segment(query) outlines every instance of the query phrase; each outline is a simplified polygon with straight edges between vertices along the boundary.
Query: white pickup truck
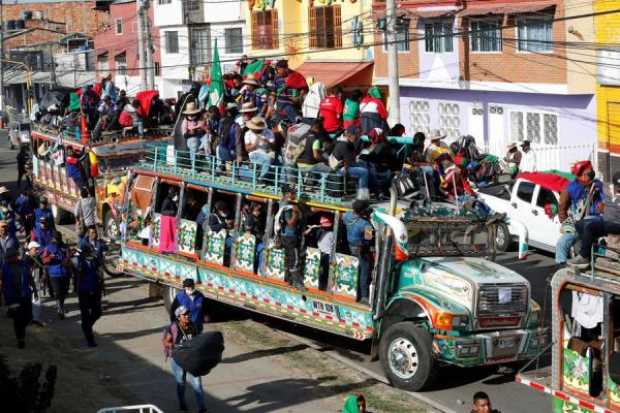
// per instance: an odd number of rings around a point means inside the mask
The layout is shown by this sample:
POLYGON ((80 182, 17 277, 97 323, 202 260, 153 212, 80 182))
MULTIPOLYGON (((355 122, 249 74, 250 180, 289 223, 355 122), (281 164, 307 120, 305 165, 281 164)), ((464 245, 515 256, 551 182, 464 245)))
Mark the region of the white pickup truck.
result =
POLYGON ((478 195, 494 212, 507 214, 508 225, 498 227, 496 245, 497 251, 506 251, 515 238, 522 237, 528 245, 550 252, 555 252, 555 246, 560 236, 560 223, 556 212, 551 218, 545 210, 545 205, 555 205, 555 212, 559 204, 560 192, 571 182, 560 174, 542 173, 521 173, 515 181, 509 184, 502 184, 480 189, 478 195))

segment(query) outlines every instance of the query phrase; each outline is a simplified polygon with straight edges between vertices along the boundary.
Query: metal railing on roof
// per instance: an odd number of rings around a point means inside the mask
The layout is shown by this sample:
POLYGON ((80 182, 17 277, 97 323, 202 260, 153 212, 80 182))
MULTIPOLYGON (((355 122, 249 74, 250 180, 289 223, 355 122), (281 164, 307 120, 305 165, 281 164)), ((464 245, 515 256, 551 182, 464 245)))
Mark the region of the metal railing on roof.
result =
POLYGON ((190 183, 201 184, 209 187, 249 194, 256 193, 279 196, 285 184, 292 186, 298 192, 296 197, 325 204, 331 204, 343 206, 355 198, 357 188, 355 182, 339 172, 319 171, 294 167, 246 161, 240 162, 235 161, 224 162, 213 156, 192 156, 189 152, 176 150, 171 146, 160 144, 151 144, 144 160, 139 167, 160 173, 178 176, 190 183))

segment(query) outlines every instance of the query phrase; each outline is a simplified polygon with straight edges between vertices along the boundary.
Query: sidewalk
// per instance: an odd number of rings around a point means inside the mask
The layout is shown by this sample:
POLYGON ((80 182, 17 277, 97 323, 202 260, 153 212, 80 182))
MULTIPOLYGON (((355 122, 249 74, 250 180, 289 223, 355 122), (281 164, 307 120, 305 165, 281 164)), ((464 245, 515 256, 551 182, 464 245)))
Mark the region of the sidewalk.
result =
MULTIPOLYGON (((206 324, 207 329, 216 329, 224 332, 226 349, 223 360, 203 381, 209 411, 218 413, 239 412, 339 412, 345 396, 352 392, 362 392, 366 395, 370 409, 374 412, 413 412, 432 411, 422 406, 416 408, 405 394, 345 368, 317 351, 295 342, 261 324, 248 320, 227 320, 222 322, 206 324)), ((60 331, 61 339, 33 342, 41 334, 33 328, 28 328, 29 352, 47 343, 62 348, 64 342, 80 366, 79 371, 85 375, 84 383, 101 385, 108 394, 95 402, 106 404, 72 409, 65 403, 59 403, 65 412, 86 412, 121 403, 130 404, 153 403, 168 413, 177 411, 174 381, 164 360, 161 345, 162 332, 167 320, 162 302, 148 299, 144 285, 127 278, 109 280, 105 300, 104 316, 95 326, 99 347, 93 351, 85 348, 79 324, 79 314, 74 297, 67 303, 67 318, 63 321, 56 320, 49 302, 46 314, 52 335, 60 331)), ((14 338, 0 338, 0 352, 6 352, 4 345, 14 346, 14 338)), ((194 406, 193 396, 188 387, 187 396, 190 407, 194 406)), ((59 391, 57 398, 64 395, 59 391)))

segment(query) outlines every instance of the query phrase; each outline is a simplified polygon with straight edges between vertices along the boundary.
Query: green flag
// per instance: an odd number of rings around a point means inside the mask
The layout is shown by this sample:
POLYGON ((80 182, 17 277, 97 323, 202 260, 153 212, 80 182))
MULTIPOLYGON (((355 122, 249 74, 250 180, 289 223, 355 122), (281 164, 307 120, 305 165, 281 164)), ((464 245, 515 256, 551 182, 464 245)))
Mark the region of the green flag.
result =
POLYGON ((211 68, 209 97, 208 106, 215 106, 220 107, 223 101, 224 93, 224 86, 220 61, 219 53, 217 45, 217 39, 215 39, 214 48, 214 53, 211 68))
POLYGON ((264 65, 264 59, 257 59, 256 61, 252 63, 247 65, 243 73, 243 76, 246 77, 251 75, 255 75, 256 78, 258 78, 258 73, 259 75, 262 70, 264 65))
POLYGON ((70 93, 70 97, 69 110, 73 111, 81 109, 80 108, 80 100, 79 96, 75 93, 71 92, 73 93, 70 93))

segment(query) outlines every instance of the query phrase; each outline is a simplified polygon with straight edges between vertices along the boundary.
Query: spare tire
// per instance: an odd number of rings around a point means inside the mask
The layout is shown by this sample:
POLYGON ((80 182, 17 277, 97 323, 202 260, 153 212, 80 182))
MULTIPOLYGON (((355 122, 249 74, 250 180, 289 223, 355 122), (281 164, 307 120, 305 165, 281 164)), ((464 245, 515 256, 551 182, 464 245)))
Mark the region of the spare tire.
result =
POLYGON ((196 336, 190 340, 176 346, 172 351, 172 357, 177 364, 184 370, 196 377, 204 376, 208 374, 215 366, 221 362, 224 349, 224 340, 222 332, 217 331, 201 334, 196 336))

